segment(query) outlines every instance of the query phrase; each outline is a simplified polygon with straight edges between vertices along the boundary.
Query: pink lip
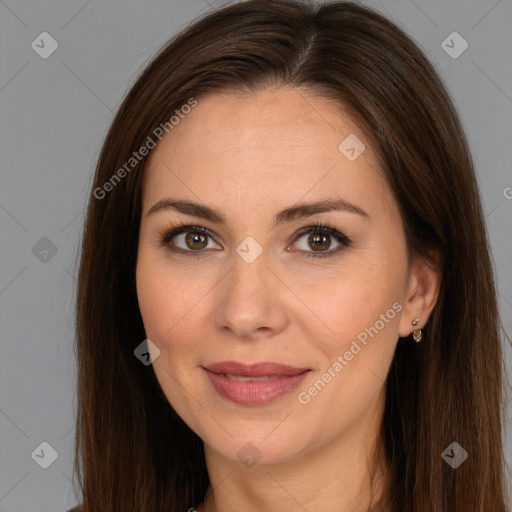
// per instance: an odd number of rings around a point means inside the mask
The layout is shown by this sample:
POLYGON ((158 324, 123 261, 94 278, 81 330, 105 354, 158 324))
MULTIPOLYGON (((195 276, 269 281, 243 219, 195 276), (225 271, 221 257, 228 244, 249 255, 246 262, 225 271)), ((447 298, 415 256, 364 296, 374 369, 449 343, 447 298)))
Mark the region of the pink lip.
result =
POLYGON ((222 396, 233 402, 249 406, 262 405, 271 402, 292 391, 312 372, 308 369, 301 369, 279 364, 266 362, 253 365, 245 365, 234 362, 226 362, 208 366, 208 368, 203 368, 216 391, 222 396), (227 377, 226 373, 233 375, 251 377, 271 376, 274 378, 264 381, 237 381, 227 377))

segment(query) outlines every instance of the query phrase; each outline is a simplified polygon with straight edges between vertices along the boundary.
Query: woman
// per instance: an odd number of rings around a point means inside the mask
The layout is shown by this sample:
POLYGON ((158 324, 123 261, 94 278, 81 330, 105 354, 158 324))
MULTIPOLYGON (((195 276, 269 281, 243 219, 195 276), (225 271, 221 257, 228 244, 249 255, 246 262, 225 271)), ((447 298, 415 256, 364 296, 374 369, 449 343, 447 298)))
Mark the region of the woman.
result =
POLYGON ((348 1, 316 6, 304 2, 251 0, 213 12, 187 28, 160 51, 132 87, 114 119, 99 158, 83 236, 77 295, 78 406, 75 469, 83 499, 82 511, 164 511, 299 510, 503 512, 506 508, 502 438, 503 362, 493 271, 472 159, 458 115, 438 75, 418 47, 398 27, 373 10, 348 1))

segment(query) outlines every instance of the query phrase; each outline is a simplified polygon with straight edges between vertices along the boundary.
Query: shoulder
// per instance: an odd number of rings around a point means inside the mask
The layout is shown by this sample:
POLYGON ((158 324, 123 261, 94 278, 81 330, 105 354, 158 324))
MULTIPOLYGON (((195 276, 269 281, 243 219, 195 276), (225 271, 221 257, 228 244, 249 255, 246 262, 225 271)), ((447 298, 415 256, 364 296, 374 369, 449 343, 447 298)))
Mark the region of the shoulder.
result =
POLYGON ((80 505, 78 505, 73 508, 66 511, 67 512, 82 512, 82 509, 80 505))

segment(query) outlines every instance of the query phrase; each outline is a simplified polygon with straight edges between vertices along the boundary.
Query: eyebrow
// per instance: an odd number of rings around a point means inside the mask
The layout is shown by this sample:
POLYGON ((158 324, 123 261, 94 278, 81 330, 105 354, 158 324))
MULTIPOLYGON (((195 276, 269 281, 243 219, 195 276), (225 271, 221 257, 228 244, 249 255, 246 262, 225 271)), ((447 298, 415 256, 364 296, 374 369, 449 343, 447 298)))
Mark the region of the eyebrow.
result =
MULTIPOLYGON (((333 211, 341 211, 360 215, 368 219, 370 218, 369 214, 361 208, 340 198, 332 199, 328 198, 320 201, 305 203, 300 203, 285 209, 276 214, 274 220, 274 226, 301 218, 309 217, 315 214, 333 211)), ((148 216, 160 211, 168 209, 173 209, 184 214, 203 218, 217 224, 226 224, 226 218, 219 210, 197 203, 185 200, 181 200, 172 198, 165 198, 160 200, 151 207, 146 215, 148 216)))

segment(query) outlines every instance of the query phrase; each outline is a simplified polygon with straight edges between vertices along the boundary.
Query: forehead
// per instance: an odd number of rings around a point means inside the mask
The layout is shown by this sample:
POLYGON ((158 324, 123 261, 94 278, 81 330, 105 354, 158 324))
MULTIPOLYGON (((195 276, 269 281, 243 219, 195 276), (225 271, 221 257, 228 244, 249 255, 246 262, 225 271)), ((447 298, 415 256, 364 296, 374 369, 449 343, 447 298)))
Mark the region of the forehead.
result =
POLYGON ((227 92, 203 94, 197 98, 197 105, 183 117, 152 151, 146 165, 144 180, 145 211, 149 208, 148 201, 157 200, 167 191, 175 195, 177 190, 190 199, 209 197, 208 203, 227 209, 227 197, 236 197, 240 204, 244 198, 249 206, 249 197, 260 202, 277 201, 284 204, 290 204, 302 198, 314 200, 328 194, 350 195, 353 200, 367 196, 365 203, 384 201, 388 206, 393 205, 377 161, 377 155, 357 124, 351 118, 341 104, 303 89, 277 88, 244 95, 227 92), (363 146, 357 144, 364 144, 364 149, 356 159, 349 159, 351 146, 360 151, 363 146))

